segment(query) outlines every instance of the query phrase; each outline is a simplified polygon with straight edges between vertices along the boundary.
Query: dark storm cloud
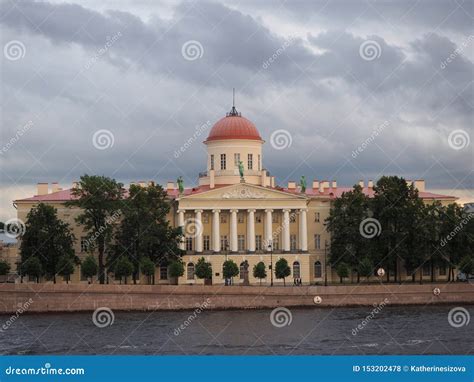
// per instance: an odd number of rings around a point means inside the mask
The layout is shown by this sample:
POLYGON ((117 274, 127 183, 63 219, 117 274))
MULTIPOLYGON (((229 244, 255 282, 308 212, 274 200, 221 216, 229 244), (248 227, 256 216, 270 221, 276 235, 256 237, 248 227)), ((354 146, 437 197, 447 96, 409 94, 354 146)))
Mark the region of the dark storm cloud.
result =
POLYGON ((125 181, 154 178, 161 182, 183 175, 187 185, 195 183, 197 174, 205 168, 205 151, 201 143, 207 135, 209 127, 179 157, 174 154, 203 124, 216 122, 230 107, 232 87, 237 87, 237 107, 256 124, 265 140, 265 166, 282 181, 305 174, 310 178, 337 178, 340 184, 352 184, 360 178, 374 178, 384 173, 395 173, 413 178, 424 176, 432 186, 474 187, 472 177, 474 158, 472 52, 474 41, 469 40, 471 4, 467 2, 354 2, 245 2, 240 5, 203 2, 176 4, 170 17, 151 13, 147 20, 119 9, 101 11, 74 4, 20 1, 0 3, 0 22, 2 47, 11 40, 20 40, 26 47, 26 57, 17 61, 2 59, 2 142, 8 141, 31 118, 35 125, 2 156, 2 186, 58 180, 66 184, 85 172, 111 175, 125 181), (459 152, 449 147, 447 137, 454 128, 470 133, 471 145, 459 152), (98 129, 109 129, 114 135, 114 146, 101 152, 91 144, 92 137, 98 129), (292 135, 292 146, 283 151, 275 150, 268 141, 276 129, 285 129, 292 135), (356 159, 350 155, 375 129, 388 120, 387 128, 356 159), (182 54, 183 43, 196 40, 203 46, 202 58, 187 61, 182 54), (368 60, 361 56, 361 46, 367 42, 375 44, 377 57, 368 60), (263 21, 262 16, 273 16, 272 22, 263 21))

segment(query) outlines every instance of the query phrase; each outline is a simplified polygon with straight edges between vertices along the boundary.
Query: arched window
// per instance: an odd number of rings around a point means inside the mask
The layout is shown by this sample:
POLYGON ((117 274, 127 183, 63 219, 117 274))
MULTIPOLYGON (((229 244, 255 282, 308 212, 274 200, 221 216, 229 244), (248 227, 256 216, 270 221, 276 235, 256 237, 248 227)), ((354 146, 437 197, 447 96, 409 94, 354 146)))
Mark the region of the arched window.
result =
POLYGON ((314 277, 317 278, 321 278, 322 276, 322 266, 320 261, 316 261, 314 264, 314 277))
POLYGON ((195 265, 191 262, 187 264, 187 279, 190 280, 194 280, 195 276, 195 265))
POLYGON ((300 263, 296 261, 293 264, 293 277, 299 279, 301 277, 300 274, 300 263))
POLYGON ((243 262, 241 263, 240 264, 239 273, 240 279, 244 279, 245 267, 245 263, 243 262))

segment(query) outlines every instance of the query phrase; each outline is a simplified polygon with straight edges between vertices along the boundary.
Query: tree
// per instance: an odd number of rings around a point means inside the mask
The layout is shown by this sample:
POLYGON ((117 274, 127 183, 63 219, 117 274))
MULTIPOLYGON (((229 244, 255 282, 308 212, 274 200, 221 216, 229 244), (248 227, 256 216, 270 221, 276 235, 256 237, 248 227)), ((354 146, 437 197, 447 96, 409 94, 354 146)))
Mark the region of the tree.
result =
POLYGON ((79 261, 75 254, 73 246, 75 239, 68 224, 60 220, 57 215, 57 210, 52 206, 41 203, 29 211, 25 225, 26 228, 24 233, 21 237, 20 252, 21 256, 20 263, 22 264, 32 257, 35 257, 40 262, 42 271, 49 278, 56 282, 56 276, 60 269, 58 262, 62 255, 74 262, 79 261))
POLYGON ((37 284, 38 282, 39 284, 39 279, 43 274, 42 264, 41 263, 37 256, 31 256, 21 264, 21 270, 22 274, 26 274, 30 276, 36 277, 37 284))
POLYGON ((367 282, 369 278, 373 273, 373 266, 372 262, 369 257, 365 257, 359 262, 357 271, 360 276, 365 277, 366 277, 367 282))
POLYGON ((70 257, 65 256, 61 256, 58 261, 58 274, 65 277, 68 284, 70 279, 70 275, 74 273, 75 267, 73 262, 70 257))
POLYGON ((239 274, 239 268, 237 265, 233 260, 229 259, 230 260, 226 260, 223 264, 223 275, 225 279, 231 279, 239 274))
POLYGON ((286 282, 285 278, 289 276, 291 274, 291 270, 286 259, 282 258, 281 258, 276 262, 275 267, 275 277, 278 279, 283 279, 284 283, 284 286, 286 286, 286 282))
POLYGON ((111 242, 114 226, 118 219, 120 214, 121 201, 124 193, 123 185, 108 177, 91 175, 82 175, 77 186, 73 188, 71 192, 76 199, 66 202, 66 207, 79 207, 82 213, 75 219, 79 224, 83 225, 89 236, 92 245, 92 249, 97 248, 98 252, 99 278, 101 284, 105 284, 105 274, 104 255, 111 242))
POLYGON ((464 256, 461 260, 459 264, 459 270, 468 276, 474 273, 474 263, 473 259, 469 256, 464 256))
POLYGON ((129 261, 127 257, 123 256, 119 258, 115 264, 114 270, 115 276, 120 278, 120 283, 121 283, 123 276, 125 279, 125 284, 127 284, 127 279, 131 274, 132 276, 133 268, 133 264, 129 261))
POLYGON ((5 260, 0 260, 0 276, 5 276, 9 273, 11 268, 8 262, 4 261, 5 260))
POLYGON ((178 282, 178 278, 184 275, 184 265, 180 258, 179 260, 172 261, 170 265, 169 266, 169 271, 170 277, 174 279, 174 282, 177 286, 178 282))
POLYGON ((154 285, 155 281, 154 277, 155 275, 155 269, 156 267, 154 262, 148 257, 144 257, 141 261, 141 269, 142 273, 148 277, 149 283, 149 284, 153 283, 154 285))
POLYGON ((81 265, 81 269, 82 273, 85 277, 89 279, 89 283, 91 283, 93 279, 94 276, 97 275, 98 271, 98 265, 96 260, 94 256, 92 255, 88 255, 84 260, 81 265))
POLYGON ((347 264, 343 262, 339 262, 336 267, 336 272, 337 274, 340 278, 340 282, 342 285, 343 279, 349 276, 349 268, 347 264))
POLYGON ((201 257, 197 262, 195 269, 195 274, 197 278, 207 280, 212 280, 212 268, 211 264, 204 259, 204 257, 201 257))
POLYGON ((262 280, 263 278, 264 280, 267 276, 266 267, 264 263, 262 262, 258 262, 260 263, 255 264, 253 270, 253 277, 259 279, 260 284, 261 286, 262 280))
POLYGON ((170 261, 178 260, 184 252, 178 247, 182 236, 181 227, 175 228, 171 226, 167 218, 171 206, 166 193, 161 186, 152 184, 146 187, 135 185, 130 185, 128 197, 121 203, 122 219, 115 237, 116 243, 107 260, 111 264, 122 255, 127 256, 134 266, 133 278, 136 283, 140 265, 142 259, 147 257, 157 264, 167 265, 170 261))

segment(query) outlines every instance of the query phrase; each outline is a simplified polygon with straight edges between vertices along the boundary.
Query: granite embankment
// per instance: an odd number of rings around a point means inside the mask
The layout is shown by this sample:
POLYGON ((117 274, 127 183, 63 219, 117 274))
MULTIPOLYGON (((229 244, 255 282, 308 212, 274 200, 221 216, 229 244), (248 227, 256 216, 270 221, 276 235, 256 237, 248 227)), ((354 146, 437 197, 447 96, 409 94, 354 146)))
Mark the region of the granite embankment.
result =
POLYGON ((91 311, 101 307, 107 307, 114 310, 129 310, 133 311, 194 309, 200 306, 210 309, 247 309, 270 308, 282 306, 331 307, 344 306, 369 306, 382 303, 390 305, 461 304, 474 304, 474 285, 465 283, 409 285, 384 284, 380 285, 308 286, 267 287, 251 286, 207 286, 195 285, 191 286, 153 285, 43 284, 0 284, 0 313, 13 313, 20 309, 30 312, 56 312, 91 311))

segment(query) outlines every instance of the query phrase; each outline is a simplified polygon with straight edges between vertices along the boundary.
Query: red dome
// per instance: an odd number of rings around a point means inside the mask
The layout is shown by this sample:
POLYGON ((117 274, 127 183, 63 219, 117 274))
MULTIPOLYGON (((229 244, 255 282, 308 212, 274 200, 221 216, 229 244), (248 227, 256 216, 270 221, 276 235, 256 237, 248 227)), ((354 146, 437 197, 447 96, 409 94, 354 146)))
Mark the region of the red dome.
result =
POLYGON ((257 129, 253 123, 247 119, 239 115, 228 115, 217 122, 212 128, 206 141, 221 140, 235 139, 258 140, 262 140, 257 129))

